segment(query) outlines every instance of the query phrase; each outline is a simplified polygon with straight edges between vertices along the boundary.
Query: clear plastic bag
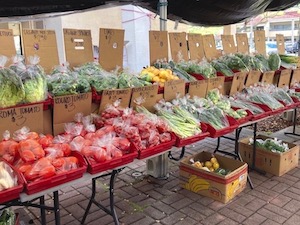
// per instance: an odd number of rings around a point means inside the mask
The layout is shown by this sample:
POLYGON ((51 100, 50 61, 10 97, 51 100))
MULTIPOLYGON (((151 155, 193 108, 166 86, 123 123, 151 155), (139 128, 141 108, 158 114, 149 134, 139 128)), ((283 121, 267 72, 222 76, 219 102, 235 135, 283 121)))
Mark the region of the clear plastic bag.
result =
POLYGON ((34 163, 31 168, 27 170, 24 174, 25 179, 29 181, 32 181, 38 179, 48 178, 53 176, 56 175, 56 170, 54 166, 52 164, 50 159, 44 157, 42 158, 41 158, 34 163))
POLYGON ((217 130, 229 127, 229 122, 226 116, 222 110, 216 107, 211 107, 213 108, 204 109, 199 113, 199 117, 202 122, 209 124, 217 130))
POLYGON ((9 165, 2 161, 0 163, 0 191, 2 191, 13 187, 17 185, 17 177, 12 169, 9 165))

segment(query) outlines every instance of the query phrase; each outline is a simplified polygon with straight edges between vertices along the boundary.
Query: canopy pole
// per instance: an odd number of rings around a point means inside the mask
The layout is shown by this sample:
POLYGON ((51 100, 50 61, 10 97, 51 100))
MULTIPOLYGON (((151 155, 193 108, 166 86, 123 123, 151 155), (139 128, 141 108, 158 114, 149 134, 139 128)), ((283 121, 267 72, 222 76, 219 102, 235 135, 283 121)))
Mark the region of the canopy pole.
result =
MULTIPOLYGON (((169 162, 168 153, 164 153, 162 154, 146 160, 147 174, 157 179, 167 179, 169 176, 169 162)), ((166 31, 167 29, 167 11, 168 1, 166 0, 159 0, 158 5, 158 10, 160 18, 160 31, 166 31)))
POLYGON ((159 0, 158 7, 159 7, 160 21, 160 30, 162 31, 166 31, 167 29, 167 11, 168 1, 166 0, 159 0))

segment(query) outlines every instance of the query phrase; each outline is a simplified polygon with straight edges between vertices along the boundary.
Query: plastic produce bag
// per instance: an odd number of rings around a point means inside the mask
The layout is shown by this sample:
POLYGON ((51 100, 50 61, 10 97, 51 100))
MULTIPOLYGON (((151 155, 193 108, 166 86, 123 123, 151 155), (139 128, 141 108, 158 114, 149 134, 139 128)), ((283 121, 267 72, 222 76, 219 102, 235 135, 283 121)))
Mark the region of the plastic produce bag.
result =
POLYGON ((77 158, 73 156, 68 156, 70 157, 64 157, 55 159, 52 161, 52 165, 56 168, 57 173, 69 171, 73 169, 77 169, 79 167, 79 163, 77 158))
POLYGON ((2 191, 13 187, 17 185, 17 178, 14 172, 11 167, 7 164, 5 162, 1 161, 0 164, 0 191, 2 191))
POLYGON ((47 87, 47 85, 45 73, 42 67, 38 64, 40 60, 38 56, 33 56, 28 58, 29 64, 27 65, 26 66, 20 58, 20 56, 14 57, 14 63, 10 68, 14 70, 21 79, 23 83, 25 92, 25 102, 30 103, 38 102, 42 101, 46 99, 48 94, 47 87))
POLYGON ((39 178, 39 179, 52 177, 52 176, 56 175, 56 170, 54 166, 52 164, 50 159, 43 157, 36 161, 32 166, 32 167, 25 171, 24 176, 26 180, 31 181, 35 180, 39 178))
POLYGON ((5 131, 3 135, 3 139, 0 143, 0 157, 4 159, 11 164, 14 162, 16 155, 17 157, 18 151, 18 146, 19 146, 17 142, 11 139, 10 140, 10 135, 8 131, 5 131))
POLYGON ((4 67, 7 61, 7 57, 3 56, 0 56, 0 104, 0 108, 11 107, 9 106, 14 106, 24 101, 25 97, 25 92, 24 87, 22 81, 18 75, 12 70, 8 68, 4 67))
POLYGON ((102 68, 101 67, 99 63, 95 62, 88 62, 81 66, 76 68, 74 68, 74 71, 78 73, 80 75, 85 75, 89 76, 96 75, 100 73, 101 73, 102 68))
POLYGON ((234 74, 232 70, 224 63, 218 60, 213 60, 211 63, 211 64, 215 69, 216 71, 221 73, 225 76, 233 76, 234 74))
POLYGON ((252 113, 255 114, 259 114, 264 113, 263 109, 262 109, 254 104, 250 102, 247 101, 234 98, 230 97, 232 98, 229 98, 231 106, 234 107, 243 109, 248 110, 252 113))
POLYGON ((229 126, 229 124, 228 120, 226 116, 222 110, 216 107, 212 107, 210 108, 201 110, 199 113, 199 119, 203 122, 209 124, 217 130, 225 128, 229 126))
POLYGON ((271 53, 269 56, 268 60, 269 66, 269 68, 273 71, 275 71, 279 69, 281 64, 281 60, 279 54, 275 53, 271 53))
POLYGON ((133 74, 129 74, 128 72, 122 72, 118 77, 118 88, 121 89, 136 87, 141 87, 145 86, 152 85, 152 83, 148 82, 138 78, 139 77, 133 74))
POLYGON ((5 209, 1 211, 0 221, 0 225, 15 225, 16 216, 14 212, 12 211, 14 210, 9 209, 5 209))
POLYGON ((276 99, 283 102, 284 104, 289 105, 293 104, 294 102, 293 100, 287 92, 281 88, 276 88, 274 92, 272 92, 272 96, 276 99))
POLYGON ((235 70, 249 72, 249 69, 242 60, 242 59, 235 55, 231 54, 230 55, 226 55, 221 57, 220 60, 224 62, 231 70, 235 70))
POLYGON ((19 142, 19 152, 20 156, 24 162, 33 162, 45 156, 45 152, 42 147, 36 140, 28 139, 19 142))
POLYGON ((262 54, 259 54, 255 55, 255 58, 259 60, 261 62, 262 68, 262 72, 270 71, 269 62, 267 58, 263 55, 262 54))

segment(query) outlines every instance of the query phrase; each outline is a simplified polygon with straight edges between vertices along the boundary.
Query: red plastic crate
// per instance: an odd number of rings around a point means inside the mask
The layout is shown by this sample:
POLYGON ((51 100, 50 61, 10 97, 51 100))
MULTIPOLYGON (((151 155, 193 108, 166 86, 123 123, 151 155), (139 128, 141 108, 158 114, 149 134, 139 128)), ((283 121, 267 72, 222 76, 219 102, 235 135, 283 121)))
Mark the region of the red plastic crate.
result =
POLYGON ((175 135, 171 134, 171 140, 167 142, 162 143, 156 146, 145 149, 139 149, 133 142, 133 147, 135 148, 138 153, 138 159, 143 159, 149 157, 150 157, 157 154, 162 153, 169 150, 170 149, 174 146, 176 142, 176 138, 175 135))
POLYGON ((222 73, 221 72, 217 72, 217 76, 220 77, 225 77, 225 82, 229 82, 233 81, 234 76, 226 76, 222 73))
POLYGON ((197 79, 198 80, 203 80, 207 79, 204 75, 200 74, 192 73, 188 73, 197 79))
MULTIPOLYGON (((247 110, 244 110, 247 112, 247 116, 244 117, 240 119, 237 119, 237 123, 240 125, 244 124, 250 121, 253 117, 253 113, 251 111, 247 110)), ((232 108, 236 110, 238 109, 234 108, 232 108)))
POLYGON ((98 93, 95 89, 96 88, 92 88, 92 102, 97 104, 101 102, 102 95, 98 93))
POLYGON ((204 138, 209 137, 210 133, 207 130, 207 125, 203 123, 201 123, 201 127, 202 133, 201 133, 197 135, 193 135, 195 136, 185 138, 181 138, 175 134, 174 134, 176 138, 175 147, 181 147, 192 144, 201 140, 206 139, 204 138))
POLYGON ((24 187, 24 181, 22 175, 12 166, 6 162, 5 163, 10 167, 11 167, 17 177, 17 182, 18 182, 17 186, 4 190, 0 192, 0 204, 8 202, 15 199, 18 199, 21 192, 23 191, 24 187))
POLYGON ((257 105, 265 111, 268 115, 268 116, 270 115, 274 115, 284 111, 285 109, 284 107, 274 110, 273 110, 269 107, 267 105, 258 103, 252 102, 253 104, 257 105))
POLYGON ((60 173, 52 177, 51 177, 30 182, 25 181, 25 192, 30 195, 53 187, 57 186, 76 179, 81 178, 86 171, 87 169, 87 164, 84 158, 79 152, 73 151, 70 156, 76 156, 74 157, 78 158, 79 164, 79 168, 71 170, 66 172, 60 173))
POLYGON ((99 173, 105 171, 114 169, 118 167, 124 166, 127 164, 131 163, 138 155, 138 153, 134 147, 131 147, 129 153, 124 155, 121 157, 112 159, 108 161, 102 162, 100 163, 93 160, 87 157, 86 158, 86 159, 88 163, 88 167, 87 171, 91 174, 94 174, 99 173))
POLYGON ((291 98, 292 98, 295 104, 294 106, 297 107, 300 105, 300 99, 296 97, 292 96, 291 98))
POLYGON ((293 102, 293 103, 288 105, 282 101, 279 101, 280 103, 284 105, 284 110, 287 110, 292 109, 296 107, 297 103, 293 102))
POLYGON ((208 129, 209 134, 210 132, 210 137, 213 138, 221 137, 222 136, 232 132, 237 128, 238 128, 239 125, 235 119, 229 116, 227 116, 228 122, 229 122, 229 126, 225 128, 217 130, 212 126, 210 124, 206 124, 208 129))

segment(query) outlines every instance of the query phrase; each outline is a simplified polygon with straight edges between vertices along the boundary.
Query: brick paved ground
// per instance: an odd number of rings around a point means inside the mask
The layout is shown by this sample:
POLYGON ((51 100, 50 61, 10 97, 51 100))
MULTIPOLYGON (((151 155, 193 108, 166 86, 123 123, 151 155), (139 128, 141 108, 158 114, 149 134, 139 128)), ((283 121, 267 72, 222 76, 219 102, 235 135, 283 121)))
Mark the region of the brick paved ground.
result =
MULTIPOLYGON (((195 224, 212 225, 216 224, 221 225, 232 225, 236 224, 253 225, 274 225, 278 224, 293 225, 300 224, 300 167, 296 168, 281 177, 276 177, 269 174, 265 175, 261 175, 256 172, 249 172, 255 187, 252 191, 248 184, 246 189, 232 201, 227 205, 193 193, 184 189, 179 186, 179 175, 178 162, 171 161, 169 164, 169 178, 166 180, 155 179, 146 175, 146 164, 142 160, 137 163, 129 166, 120 173, 116 181, 115 195, 116 209, 121 224, 128 225, 151 225, 158 224, 170 225, 174 224, 179 225, 183 224, 191 225, 195 224), (142 176, 134 178, 132 173, 137 171, 141 172, 142 176)), ((88 203, 88 199, 91 194, 91 181, 65 188, 60 191, 61 221, 61 225, 75 225, 79 224, 88 203)), ((113 224, 112 218, 94 205, 93 205, 87 218, 86 224, 91 225, 100 225, 113 224)), ((209 151, 213 151, 216 145, 216 139, 207 139, 194 145, 188 146, 186 156, 196 153, 203 150, 209 151)), ((104 178, 97 181, 99 188, 96 199, 101 200, 104 205, 109 205, 108 190, 108 184, 109 180, 104 178)), ((33 220, 28 222, 28 216, 23 220, 24 224, 40 224, 38 218, 39 210, 31 208, 26 209, 26 212, 33 220)), ((234 147, 233 142, 229 140, 222 139, 221 148, 223 150, 233 151, 234 147)), ((54 224, 54 218, 53 213, 47 213, 48 225, 54 224)), ((247 130, 242 132, 242 136, 247 136, 252 133, 247 130)), ((52 204, 51 196, 47 196, 47 203, 52 204)), ((180 149, 174 149, 173 152, 179 152, 180 149)), ((297 141, 296 138, 291 141, 297 141)))

